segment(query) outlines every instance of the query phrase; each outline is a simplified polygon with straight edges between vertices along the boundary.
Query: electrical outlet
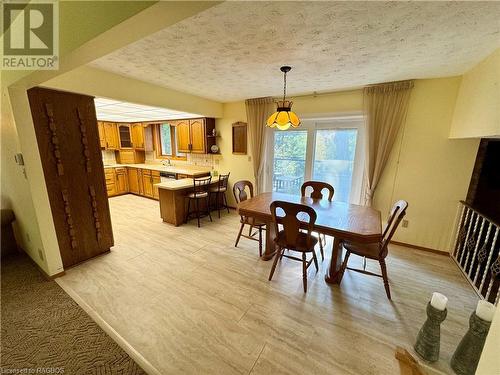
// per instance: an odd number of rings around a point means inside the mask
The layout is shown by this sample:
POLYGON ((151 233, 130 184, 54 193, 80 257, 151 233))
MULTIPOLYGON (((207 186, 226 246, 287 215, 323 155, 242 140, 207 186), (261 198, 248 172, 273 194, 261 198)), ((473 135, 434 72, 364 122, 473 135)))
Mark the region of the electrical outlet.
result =
POLYGON ((40 248, 39 250, 38 248, 38 253, 41 260, 43 261, 44 260, 43 253, 40 248))
POLYGON ((408 220, 403 220, 402 223, 402 227, 404 228, 408 228, 409 222, 408 220))

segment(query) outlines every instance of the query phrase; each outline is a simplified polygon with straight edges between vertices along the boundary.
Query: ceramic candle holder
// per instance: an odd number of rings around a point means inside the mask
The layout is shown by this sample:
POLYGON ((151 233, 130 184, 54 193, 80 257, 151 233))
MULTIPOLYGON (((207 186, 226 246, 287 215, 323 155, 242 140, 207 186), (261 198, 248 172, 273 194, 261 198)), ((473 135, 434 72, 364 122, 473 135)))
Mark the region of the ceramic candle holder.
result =
POLYGON ((474 375, 480 358, 491 323, 480 318, 473 312, 469 321, 469 329, 461 341, 451 359, 451 367, 458 375, 474 375))
POLYGON ((445 319, 447 315, 447 309, 439 310, 433 307, 429 301, 426 309, 427 315, 427 319, 417 335, 417 339, 414 348, 417 353, 425 360, 433 363, 439 359, 440 343, 440 325, 445 319))

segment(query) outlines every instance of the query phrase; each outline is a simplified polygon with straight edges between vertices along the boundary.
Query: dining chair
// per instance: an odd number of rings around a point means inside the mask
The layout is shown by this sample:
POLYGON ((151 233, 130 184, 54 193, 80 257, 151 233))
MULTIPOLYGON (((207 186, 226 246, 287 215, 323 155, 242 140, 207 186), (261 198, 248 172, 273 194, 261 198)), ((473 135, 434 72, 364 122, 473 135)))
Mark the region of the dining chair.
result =
POLYGON ((314 209, 305 205, 281 201, 275 201, 271 203, 270 208, 277 235, 274 242, 278 248, 273 263, 269 277, 271 281, 278 261, 284 257, 302 262, 302 273, 304 294, 307 291, 307 270, 313 261, 318 272, 318 263, 314 248, 319 240, 312 234, 317 215, 314 209), (286 250, 302 253, 301 258, 283 253, 286 250), (307 261, 307 253, 312 253, 312 258, 307 261), (281 224, 282 230, 279 229, 281 224))
MULTIPOLYGON (((241 223, 238 235, 236 239, 235 246, 237 248, 239 241, 242 236, 246 238, 254 241, 258 241, 259 245, 259 256, 262 256, 262 233, 265 229, 266 223, 258 220, 252 217, 248 217, 240 214, 240 223, 241 223), (249 230, 248 235, 243 234, 244 226, 249 224, 249 230), (254 226, 257 230, 256 232, 252 233, 254 226), (258 238, 254 238, 256 234, 258 234, 258 238)), ((233 193, 235 200, 237 204, 248 199, 249 195, 251 199, 254 195, 253 184, 247 180, 242 180, 237 182, 233 186, 233 193)))
POLYGON ((200 227, 200 217, 209 216, 211 222, 212 220, 209 204, 209 189, 211 182, 211 175, 206 177, 198 178, 193 178, 193 187, 192 191, 187 194, 186 198, 188 198, 188 206, 185 220, 186 224, 192 216, 196 215, 198 227, 200 227), (203 214, 200 210, 200 201, 204 201, 206 208, 203 214), (191 212, 191 202, 194 201, 195 205, 195 210, 191 212))
MULTIPOLYGON (((315 199, 323 199, 323 190, 327 190, 328 194, 328 200, 332 201, 334 194, 334 190, 333 186, 328 183, 319 181, 307 181, 302 184, 301 189, 301 196, 306 197, 308 193, 307 192, 308 188, 311 188, 312 190, 308 197, 315 199)), ((326 244, 326 236, 324 235, 318 234, 320 249, 322 260, 324 260, 324 247, 326 244)))
POLYGON ((220 174, 218 181, 217 186, 210 188, 210 197, 215 196, 215 208, 218 212, 218 216, 220 220, 220 212, 221 208, 226 208, 229 214, 229 207, 227 203, 226 193, 227 189, 228 181, 230 173, 227 174, 220 174))
POLYGON ((383 231, 381 241, 377 243, 367 244, 360 244, 347 241, 343 241, 342 244, 346 251, 342 266, 342 274, 347 269, 365 274, 384 278, 383 279, 384 285, 387 297, 390 301, 391 296, 386 267, 385 259, 388 253, 388 246, 397 228, 404 217, 409 203, 403 200, 399 200, 394 205, 391 210, 387 224, 383 231), (363 269, 359 269, 347 267, 348 260, 351 253, 363 257, 363 269), (379 261, 382 275, 367 271, 366 270, 366 258, 379 261))

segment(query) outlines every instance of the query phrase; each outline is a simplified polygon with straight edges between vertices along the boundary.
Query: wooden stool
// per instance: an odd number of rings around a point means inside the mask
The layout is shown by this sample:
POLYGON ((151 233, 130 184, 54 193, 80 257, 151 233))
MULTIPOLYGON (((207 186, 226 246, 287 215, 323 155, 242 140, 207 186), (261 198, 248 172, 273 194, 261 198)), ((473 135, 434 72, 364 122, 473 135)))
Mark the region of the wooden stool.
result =
POLYGON ((200 217, 209 216, 211 222, 212 220, 209 204, 209 189, 211 182, 211 176, 207 177, 197 178, 193 178, 193 188, 192 192, 188 193, 186 197, 188 198, 188 205, 185 222, 187 223, 191 216, 195 214, 197 219, 197 224, 200 228, 200 217), (204 201, 205 205, 205 211, 203 212, 200 211, 200 201, 204 201), (195 211, 191 211, 191 201, 195 201, 195 211))

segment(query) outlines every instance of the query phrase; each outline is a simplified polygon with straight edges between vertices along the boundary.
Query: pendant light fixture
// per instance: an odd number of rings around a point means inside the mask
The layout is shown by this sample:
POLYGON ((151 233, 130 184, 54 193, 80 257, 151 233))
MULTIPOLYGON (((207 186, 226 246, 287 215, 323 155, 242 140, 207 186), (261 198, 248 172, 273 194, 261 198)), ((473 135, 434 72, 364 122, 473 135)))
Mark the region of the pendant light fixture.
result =
POLYGON ((280 130, 286 130, 290 128, 290 126, 294 127, 298 127, 301 123, 298 117, 291 109, 293 102, 286 100, 286 74, 291 70, 291 66, 283 66, 279 69, 284 73, 284 87, 283 100, 277 102, 277 111, 270 116, 267 121, 267 126, 273 128, 275 127, 280 130))

